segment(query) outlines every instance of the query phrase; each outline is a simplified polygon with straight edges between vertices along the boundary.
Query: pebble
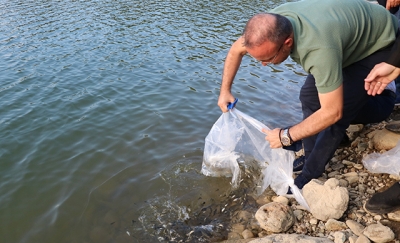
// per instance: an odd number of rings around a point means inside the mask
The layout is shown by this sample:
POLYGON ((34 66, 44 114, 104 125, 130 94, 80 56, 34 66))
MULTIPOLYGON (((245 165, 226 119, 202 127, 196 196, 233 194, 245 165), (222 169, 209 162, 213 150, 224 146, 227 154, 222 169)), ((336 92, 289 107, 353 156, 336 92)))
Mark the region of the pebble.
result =
POLYGON ((245 239, 254 238, 254 234, 249 230, 247 229, 243 231, 242 234, 243 238, 245 239))
POLYGON ((393 221, 400 222, 400 209, 399 211, 395 211, 395 212, 388 213, 388 219, 392 220, 393 221))

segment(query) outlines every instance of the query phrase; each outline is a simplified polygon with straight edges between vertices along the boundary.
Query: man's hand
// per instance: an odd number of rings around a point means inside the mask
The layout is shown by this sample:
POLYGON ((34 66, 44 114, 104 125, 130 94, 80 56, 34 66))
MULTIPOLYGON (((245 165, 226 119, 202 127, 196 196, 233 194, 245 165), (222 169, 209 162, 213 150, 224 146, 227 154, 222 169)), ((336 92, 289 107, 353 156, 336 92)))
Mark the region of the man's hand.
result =
POLYGON ((386 9, 389 10, 392 8, 393 8, 400 5, 400 0, 387 0, 386 5, 386 9))
POLYGON ((267 140, 270 144, 270 148, 278 148, 282 147, 282 144, 280 138, 280 134, 281 130, 280 128, 276 128, 272 130, 269 130, 264 128, 263 127, 262 132, 266 134, 265 140, 267 140))
POLYGON ((377 94, 381 94, 387 85, 395 79, 400 75, 400 69, 396 67, 386 63, 382 62, 374 66, 374 67, 370 72, 365 80, 365 89, 369 95, 375 96, 377 94))
POLYGON ((233 103, 235 100, 234 96, 229 92, 221 92, 218 101, 218 105, 222 111, 223 112, 228 112, 228 108, 227 107, 229 103, 233 103))

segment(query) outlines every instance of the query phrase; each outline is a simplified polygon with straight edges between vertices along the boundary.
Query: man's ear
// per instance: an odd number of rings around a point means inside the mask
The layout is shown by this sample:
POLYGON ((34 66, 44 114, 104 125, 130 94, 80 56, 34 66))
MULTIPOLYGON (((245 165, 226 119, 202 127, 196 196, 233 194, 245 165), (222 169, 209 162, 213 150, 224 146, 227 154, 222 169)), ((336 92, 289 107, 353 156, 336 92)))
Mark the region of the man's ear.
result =
POLYGON ((290 47, 292 47, 293 43, 293 39, 294 38, 290 37, 286 39, 284 43, 286 45, 290 47))

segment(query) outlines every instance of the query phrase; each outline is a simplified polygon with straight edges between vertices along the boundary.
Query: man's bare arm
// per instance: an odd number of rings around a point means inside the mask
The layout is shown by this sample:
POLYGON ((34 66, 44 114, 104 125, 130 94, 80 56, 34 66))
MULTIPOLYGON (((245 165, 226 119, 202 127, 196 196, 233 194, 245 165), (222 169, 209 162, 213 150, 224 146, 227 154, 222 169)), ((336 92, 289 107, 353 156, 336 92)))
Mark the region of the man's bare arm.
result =
POLYGON ((218 105, 224 113, 227 111, 227 106, 229 103, 234 101, 234 97, 231 93, 231 87, 236 74, 240 66, 243 56, 247 53, 246 49, 243 45, 243 37, 241 37, 233 43, 228 53, 225 61, 220 92, 220 95, 218 101, 218 105))
MULTIPOLYGON (((338 121, 342 117, 343 107, 343 89, 342 85, 334 91, 327 93, 323 94, 319 94, 319 98, 321 106, 322 107, 310 116, 298 124, 290 128, 290 134, 293 140, 297 141, 302 139, 316 134, 338 121)), ((271 148, 277 148, 282 147, 279 134, 281 129, 277 128, 273 130, 263 130, 263 132, 267 134, 266 138, 270 143, 271 148)))

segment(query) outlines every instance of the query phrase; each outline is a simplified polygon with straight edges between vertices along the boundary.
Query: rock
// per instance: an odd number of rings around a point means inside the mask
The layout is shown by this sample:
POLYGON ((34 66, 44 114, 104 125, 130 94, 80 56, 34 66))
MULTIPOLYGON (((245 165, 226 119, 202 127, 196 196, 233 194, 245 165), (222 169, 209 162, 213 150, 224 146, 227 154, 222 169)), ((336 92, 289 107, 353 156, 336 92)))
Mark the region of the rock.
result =
POLYGON ((381 243, 383 243, 391 241, 394 239, 394 232, 388 227, 381 224, 371 224, 364 229, 363 234, 367 237, 374 242, 381 243))
POLYGON ((367 134, 367 136, 369 139, 373 138, 378 131, 377 130, 373 130, 373 131, 367 134))
POLYGON ((348 131, 346 132, 353 133, 359 132, 363 129, 364 125, 362 124, 351 124, 346 130, 348 131))
MULTIPOLYGON (((239 240, 242 239, 240 234, 236 232, 229 232, 228 235, 228 240, 239 240)), ((228 241, 230 242, 232 241, 228 241)))
POLYGON ((348 181, 344 179, 340 179, 339 182, 339 186, 343 187, 347 187, 349 184, 349 182, 348 181))
POLYGON ((313 237, 304 235, 294 234, 273 234, 275 235, 270 235, 266 237, 262 238, 254 239, 256 240, 249 241, 249 243, 274 243, 278 242, 291 243, 332 243, 334 242, 328 239, 329 238, 317 237, 313 237))
POLYGON ((351 236, 350 236, 348 240, 349 240, 349 243, 355 243, 358 238, 357 236, 353 235, 351 236))
POLYGON ((382 150, 389 150, 395 147, 396 145, 400 139, 400 134, 395 133, 391 132, 386 129, 382 129, 384 130, 377 131, 372 140, 374 144, 374 148, 379 151, 382 150))
POLYGON ((279 203, 275 202, 271 202, 259 208, 255 215, 255 217, 259 223, 261 228, 267 231, 278 233, 287 231, 295 222, 295 218, 292 210, 289 206, 279 203))
POLYGON ((303 210, 302 210, 297 209, 293 211, 294 214, 297 220, 300 221, 303 217, 303 210))
POLYGON ((330 178, 332 178, 338 175, 340 175, 340 172, 338 171, 333 171, 329 173, 328 176, 330 178))
POLYGON ((400 122, 398 119, 397 121, 393 121, 385 125, 385 128, 390 131, 398 134, 400 133, 400 122))
POLYGON ((343 176, 347 177, 351 177, 358 176, 358 173, 356 172, 348 172, 350 173, 345 173, 343 176))
POLYGON ((359 170, 363 169, 363 165, 361 164, 355 164, 354 167, 355 168, 359 170))
POLYGON ((343 187, 339 187, 339 182, 336 178, 331 178, 323 184, 317 180, 314 179, 304 186, 303 191, 303 195, 307 202, 310 208, 312 215, 317 219, 325 221, 331 218, 335 219, 339 219, 347 209, 349 199, 349 195, 347 189, 343 187))
POLYGON ((347 237, 348 238, 346 233, 341 231, 338 231, 333 234, 335 241, 334 239, 334 243, 345 243, 347 241, 347 237))
POLYGON ((388 213, 388 215, 387 215, 390 220, 400 222, 400 211, 394 211, 396 212, 388 213))
POLYGON ((245 239, 254 238, 254 234, 249 230, 247 229, 243 231, 242 234, 243 238, 245 239))
POLYGON ((232 227, 231 232, 238 233, 239 235, 239 233, 244 231, 245 230, 245 226, 242 224, 236 223, 238 224, 233 224, 232 227))
POLYGON ((358 176, 348 176, 350 177, 346 177, 346 179, 350 185, 352 185, 358 182, 359 178, 358 176))
POLYGON ((309 220, 310 224, 315 225, 319 224, 318 223, 318 220, 316 218, 312 218, 309 220))
POLYGON ((348 220, 347 219, 346 224, 354 234, 358 236, 362 235, 362 233, 365 228, 364 226, 357 222, 353 220, 348 220))
POLYGON ((358 190, 360 193, 364 193, 366 191, 367 187, 363 184, 359 184, 358 186, 358 190))
POLYGON ((250 220, 253 216, 253 214, 247 211, 243 210, 242 210, 237 214, 236 218, 238 222, 246 222, 250 220))
POLYGON ((370 243, 370 241, 365 235, 361 234, 358 238, 355 243, 370 243))
POLYGON ((278 196, 274 198, 273 197, 272 201, 275 202, 281 203, 285 205, 288 205, 289 201, 288 198, 287 198, 283 196, 278 196))
POLYGON ((358 151, 366 151, 364 150, 368 149, 369 146, 368 143, 359 143, 357 146, 358 151))
POLYGON ((348 166, 354 166, 355 163, 347 160, 343 160, 342 163, 348 166))
POLYGON ((343 222, 338 221, 334 219, 329 219, 325 224, 326 229, 329 231, 338 231, 342 230, 347 229, 347 225, 343 222))

